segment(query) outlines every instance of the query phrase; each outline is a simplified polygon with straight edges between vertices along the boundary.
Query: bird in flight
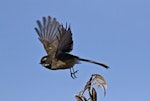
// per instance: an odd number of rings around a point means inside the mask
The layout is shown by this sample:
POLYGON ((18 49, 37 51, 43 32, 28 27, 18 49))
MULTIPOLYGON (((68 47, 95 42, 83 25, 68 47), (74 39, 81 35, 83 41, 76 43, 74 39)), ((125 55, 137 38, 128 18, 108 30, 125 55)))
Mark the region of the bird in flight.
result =
POLYGON ((49 16, 46 18, 47 17, 43 17, 43 21, 42 22, 38 20, 37 19, 37 23, 38 27, 35 28, 35 30, 37 33, 39 37, 39 39, 43 45, 45 50, 46 50, 47 54, 46 56, 42 57, 41 61, 40 62, 41 65, 51 70, 68 69, 70 69, 70 73, 72 78, 76 78, 76 77, 75 73, 78 71, 74 71, 73 67, 75 64, 79 64, 80 60, 81 61, 87 62, 99 65, 107 69, 108 68, 109 68, 108 66, 102 63, 91 60, 81 58, 77 56, 68 53, 73 50, 73 45, 72 34, 70 25, 65 27, 56 20, 56 18, 53 18, 49 16))

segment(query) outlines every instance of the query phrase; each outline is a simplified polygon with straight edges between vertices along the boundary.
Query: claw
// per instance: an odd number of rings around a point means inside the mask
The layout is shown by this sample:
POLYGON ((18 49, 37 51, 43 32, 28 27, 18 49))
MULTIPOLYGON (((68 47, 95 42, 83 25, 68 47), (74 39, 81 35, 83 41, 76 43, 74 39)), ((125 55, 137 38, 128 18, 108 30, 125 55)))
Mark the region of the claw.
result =
POLYGON ((70 74, 73 79, 77 78, 75 74, 79 71, 78 70, 74 71, 74 68, 70 68, 70 74))

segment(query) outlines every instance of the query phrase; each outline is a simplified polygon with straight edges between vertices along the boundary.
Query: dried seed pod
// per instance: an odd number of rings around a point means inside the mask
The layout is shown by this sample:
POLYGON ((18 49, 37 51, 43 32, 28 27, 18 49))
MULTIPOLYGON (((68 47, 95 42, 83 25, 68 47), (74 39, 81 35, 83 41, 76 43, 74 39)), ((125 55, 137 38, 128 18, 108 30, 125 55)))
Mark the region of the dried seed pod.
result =
POLYGON ((75 97, 77 101, 83 101, 81 97, 77 95, 75 97))
POLYGON ((95 89, 93 87, 92 89, 92 101, 97 101, 97 94, 95 89))

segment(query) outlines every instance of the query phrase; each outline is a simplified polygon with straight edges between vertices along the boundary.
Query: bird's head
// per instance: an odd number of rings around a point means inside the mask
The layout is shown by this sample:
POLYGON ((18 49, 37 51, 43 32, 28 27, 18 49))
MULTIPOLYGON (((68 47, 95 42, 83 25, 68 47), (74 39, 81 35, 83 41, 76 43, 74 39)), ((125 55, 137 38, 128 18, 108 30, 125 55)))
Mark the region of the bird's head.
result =
POLYGON ((41 65, 47 68, 51 68, 51 65, 49 61, 48 60, 48 56, 44 56, 44 58, 43 56, 40 62, 41 65))

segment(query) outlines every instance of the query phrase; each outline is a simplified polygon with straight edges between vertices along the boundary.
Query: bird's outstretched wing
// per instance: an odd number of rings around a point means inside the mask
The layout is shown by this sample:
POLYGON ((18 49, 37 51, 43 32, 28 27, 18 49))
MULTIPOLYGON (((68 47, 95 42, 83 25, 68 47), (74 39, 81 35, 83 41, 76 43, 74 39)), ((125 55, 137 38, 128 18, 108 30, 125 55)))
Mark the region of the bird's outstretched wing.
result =
POLYGON ((36 31, 39 36, 39 40, 41 41, 44 46, 45 50, 46 50, 47 54, 53 54, 51 53, 55 54, 57 50, 58 44, 58 38, 56 38, 60 36, 60 31, 58 30, 62 30, 62 25, 58 22, 57 22, 56 18, 51 18, 49 15, 48 18, 43 17, 43 22, 40 22, 38 19, 37 22, 39 28, 35 28, 36 31))
POLYGON ((58 43, 58 51, 65 52, 69 52, 73 49, 73 45, 72 34, 70 26, 68 27, 67 28, 67 24, 65 29, 62 25, 62 29, 60 30, 59 28, 59 32, 58 43))
POLYGON ((43 17, 43 23, 41 23, 38 19, 37 22, 39 28, 35 28, 36 31, 39 36, 39 39, 42 43, 43 44, 46 51, 48 55, 53 53, 54 56, 54 54, 59 55, 60 52, 69 52, 71 51, 73 47, 73 43, 71 30, 70 25, 68 28, 66 24, 66 28, 62 27, 64 26, 62 25, 58 22, 57 22, 56 18, 51 18, 49 15, 48 18, 43 17))

